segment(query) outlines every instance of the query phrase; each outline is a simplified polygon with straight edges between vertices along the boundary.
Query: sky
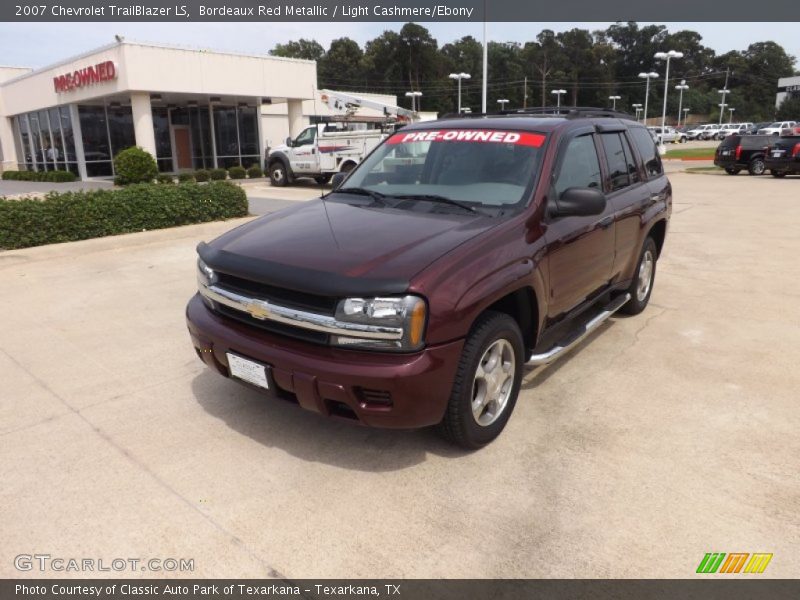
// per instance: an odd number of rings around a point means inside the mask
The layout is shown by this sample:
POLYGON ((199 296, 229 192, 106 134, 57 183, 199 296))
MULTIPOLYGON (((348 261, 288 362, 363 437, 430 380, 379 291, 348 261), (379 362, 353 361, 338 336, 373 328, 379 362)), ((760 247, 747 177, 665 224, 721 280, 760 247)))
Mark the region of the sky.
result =
MULTIPOLYGON (((345 36, 351 37, 362 45, 386 29, 398 30, 404 23, 381 23, 354 22, 350 23, 63 23, 0 23, 0 65, 11 66, 42 67, 112 42, 115 34, 122 35, 131 40, 167 43, 216 50, 257 54, 266 54, 276 44, 299 38, 314 39, 327 48, 332 39, 345 36)), ((664 23, 670 31, 689 29, 699 32, 703 37, 703 43, 721 54, 731 50, 744 50, 750 43, 771 40, 782 45, 790 55, 800 58, 800 37, 797 23, 664 23)), ((591 30, 605 28, 612 23, 573 22, 567 23, 488 23, 488 39, 501 42, 533 40, 542 29, 551 29, 557 32, 577 27, 591 30)), ((466 35, 482 39, 482 23, 422 23, 442 45, 466 35)))

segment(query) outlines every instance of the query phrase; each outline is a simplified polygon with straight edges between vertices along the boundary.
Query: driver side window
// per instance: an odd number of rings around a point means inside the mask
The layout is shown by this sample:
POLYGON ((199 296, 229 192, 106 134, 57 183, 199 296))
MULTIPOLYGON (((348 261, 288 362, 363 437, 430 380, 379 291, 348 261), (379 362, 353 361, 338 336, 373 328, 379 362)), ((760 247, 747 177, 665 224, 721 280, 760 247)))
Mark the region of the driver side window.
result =
POLYGON ((316 127, 310 127, 301 132, 296 139, 294 145, 299 146, 313 144, 315 139, 317 130, 316 127))
POLYGON ((588 134, 571 139, 563 156, 559 173, 554 184, 556 197, 560 196, 566 189, 574 187, 585 188, 594 188, 602 191, 600 165, 592 135, 588 134))

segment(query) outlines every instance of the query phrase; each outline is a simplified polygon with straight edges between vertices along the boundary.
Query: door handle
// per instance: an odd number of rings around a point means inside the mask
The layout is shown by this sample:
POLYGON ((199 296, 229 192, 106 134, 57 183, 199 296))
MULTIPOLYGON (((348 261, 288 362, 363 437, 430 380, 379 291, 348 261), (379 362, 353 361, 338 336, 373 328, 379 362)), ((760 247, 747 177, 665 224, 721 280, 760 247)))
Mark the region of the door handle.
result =
POLYGON ((609 227, 613 224, 614 220, 614 215, 609 215, 601 220, 598 224, 600 228, 605 229, 609 227))

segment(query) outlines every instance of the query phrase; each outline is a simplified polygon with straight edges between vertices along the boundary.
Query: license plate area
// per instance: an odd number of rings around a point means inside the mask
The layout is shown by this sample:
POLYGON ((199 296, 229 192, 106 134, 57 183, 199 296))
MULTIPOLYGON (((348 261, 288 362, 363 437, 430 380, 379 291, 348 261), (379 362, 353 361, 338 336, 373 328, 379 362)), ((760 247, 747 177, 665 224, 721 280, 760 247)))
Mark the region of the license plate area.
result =
POLYGON ((226 352, 230 376, 260 388, 267 390, 272 390, 270 366, 264 364, 231 352, 226 352))
POLYGON ((773 151, 772 153, 772 157, 777 158, 779 158, 783 156, 783 151, 773 151))

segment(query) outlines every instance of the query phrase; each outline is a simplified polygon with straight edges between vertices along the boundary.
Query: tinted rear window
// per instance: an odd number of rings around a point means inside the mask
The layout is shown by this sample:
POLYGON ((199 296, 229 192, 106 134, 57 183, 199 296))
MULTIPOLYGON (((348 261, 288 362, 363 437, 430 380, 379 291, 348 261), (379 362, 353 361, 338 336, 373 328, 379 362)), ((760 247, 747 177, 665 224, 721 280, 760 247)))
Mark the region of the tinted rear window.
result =
POLYGON ((631 127, 629 130, 633 141, 637 148, 645 166, 645 170, 649 177, 657 176, 663 174, 662 164, 654 139, 646 129, 642 127, 631 127))

